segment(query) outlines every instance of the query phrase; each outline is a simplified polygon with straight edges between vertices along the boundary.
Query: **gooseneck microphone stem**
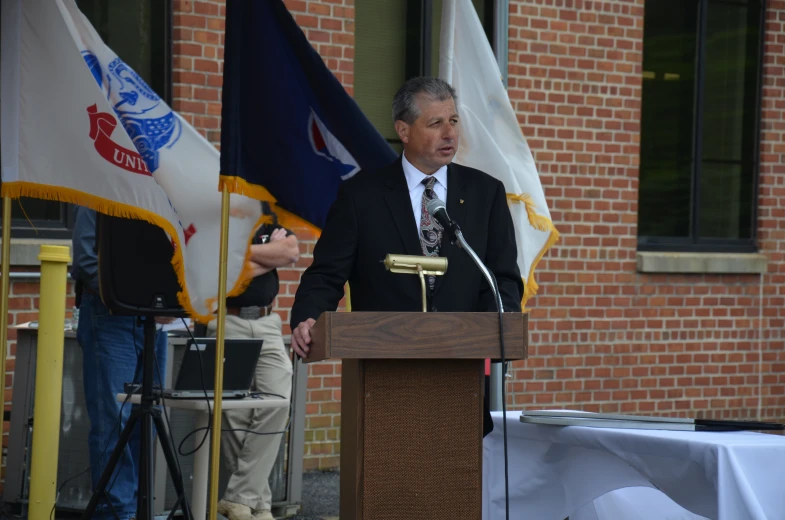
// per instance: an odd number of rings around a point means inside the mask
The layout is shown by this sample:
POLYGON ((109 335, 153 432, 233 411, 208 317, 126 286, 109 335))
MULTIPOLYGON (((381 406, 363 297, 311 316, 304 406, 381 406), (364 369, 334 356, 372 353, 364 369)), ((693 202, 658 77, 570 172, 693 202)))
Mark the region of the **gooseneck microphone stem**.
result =
POLYGON ((503 306, 498 287, 495 280, 488 269, 482 262, 472 248, 468 244, 462 234, 461 230, 454 224, 454 244, 465 251, 475 263, 487 280, 494 294, 499 312, 504 312, 503 306))

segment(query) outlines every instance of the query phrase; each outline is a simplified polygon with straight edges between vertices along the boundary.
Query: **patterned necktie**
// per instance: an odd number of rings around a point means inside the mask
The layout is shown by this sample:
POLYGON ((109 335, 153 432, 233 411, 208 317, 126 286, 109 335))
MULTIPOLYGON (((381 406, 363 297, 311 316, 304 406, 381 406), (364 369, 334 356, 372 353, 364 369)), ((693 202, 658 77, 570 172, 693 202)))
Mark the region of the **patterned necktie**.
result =
MULTIPOLYGON (((424 256, 438 256, 443 233, 443 226, 431 216, 427 210, 426 205, 432 199, 436 197, 433 188, 436 180, 432 175, 429 178, 422 181, 425 187, 421 202, 420 239, 422 249, 424 256)), ((435 276, 429 274, 428 281, 431 290, 433 290, 435 283, 435 276)))

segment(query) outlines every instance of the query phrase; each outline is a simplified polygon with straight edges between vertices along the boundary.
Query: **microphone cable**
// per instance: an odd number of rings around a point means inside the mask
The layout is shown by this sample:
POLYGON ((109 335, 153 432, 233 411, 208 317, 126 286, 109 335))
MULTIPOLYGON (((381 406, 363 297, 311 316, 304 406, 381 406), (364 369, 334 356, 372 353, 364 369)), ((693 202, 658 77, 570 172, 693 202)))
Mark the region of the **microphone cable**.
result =
POLYGON ((506 401, 506 385, 507 363, 505 357, 504 335, 503 312, 503 307, 497 281, 494 274, 489 270, 487 271, 493 281, 499 318, 500 355, 502 368, 501 381, 502 420, 503 432, 504 473, 505 497, 505 516, 506 520, 510 519, 509 494, 508 463, 508 447, 506 401))

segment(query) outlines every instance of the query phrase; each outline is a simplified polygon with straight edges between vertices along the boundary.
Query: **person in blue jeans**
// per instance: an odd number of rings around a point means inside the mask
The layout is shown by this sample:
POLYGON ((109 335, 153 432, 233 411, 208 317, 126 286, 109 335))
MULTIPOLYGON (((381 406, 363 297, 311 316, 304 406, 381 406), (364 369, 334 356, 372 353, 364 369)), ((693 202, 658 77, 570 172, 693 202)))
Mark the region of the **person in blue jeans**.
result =
MULTIPOLYGON (((83 351, 83 374, 85 401, 90 422, 89 439, 90 468, 93 488, 96 487, 124 426, 130 415, 132 406, 117 401, 116 394, 124 392, 124 384, 130 382, 142 383, 142 355, 144 343, 143 327, 136 317, 111 315, 98 294, 98 263, 96 249, 96 213, 90 209, 77 207, 72 239, 73 262, 70 276, 76 281, 77 304, 79 311, 77 330, 77 340, 83 351)), ((129 520, 136 517, 141 429, 138 423, 117 465, 107 490, 107 495, 101 502, 93 518, 129 520)), ((164 377, 167 355, 167 338, 164 332, 158 331, 156 335, 156 366, 155 383, 159 385, 158 374, 164 377)), ((168 317, 156 321, 167 322, 168 317)))

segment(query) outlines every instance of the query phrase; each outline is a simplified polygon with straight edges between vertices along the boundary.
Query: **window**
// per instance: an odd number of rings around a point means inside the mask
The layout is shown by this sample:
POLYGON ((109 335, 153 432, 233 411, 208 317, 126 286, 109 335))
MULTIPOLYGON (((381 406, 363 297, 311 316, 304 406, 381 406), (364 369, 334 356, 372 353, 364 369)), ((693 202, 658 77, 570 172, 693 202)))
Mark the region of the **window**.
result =
MULTIPOLYGON (((355 4, 355 52, 354 97, 361 109, 385 139, 400 153, 402 149, 392 121, 391 106, 394 95, 398 89, 407 79, 422 75, 438 76, 442 0, 363 0, 355 4)), ((491 0, 472 0, 491 42, 495 1, 491 0)))
POLYGON ((638 240, 638 250, 701 251, 755 251, 757 177, 759 152, 762 35, 763 31, 763 0, 657 0, 645 4, 644 30, 638 240))
MULTIPOLYGON (((142 76, 154 90, 166 100, 170 100, 170 49, 171 5, 170 0, 124 0, 120 2, 113 0, 77 0, 78 7, 90 21, 104 41, 117 55, 142 76)), ((12 233, 13 237, 36 238, 70 238, 73 221, 73 209, 69 204, 32 198, 21 198, 12 202, 12 233)))

